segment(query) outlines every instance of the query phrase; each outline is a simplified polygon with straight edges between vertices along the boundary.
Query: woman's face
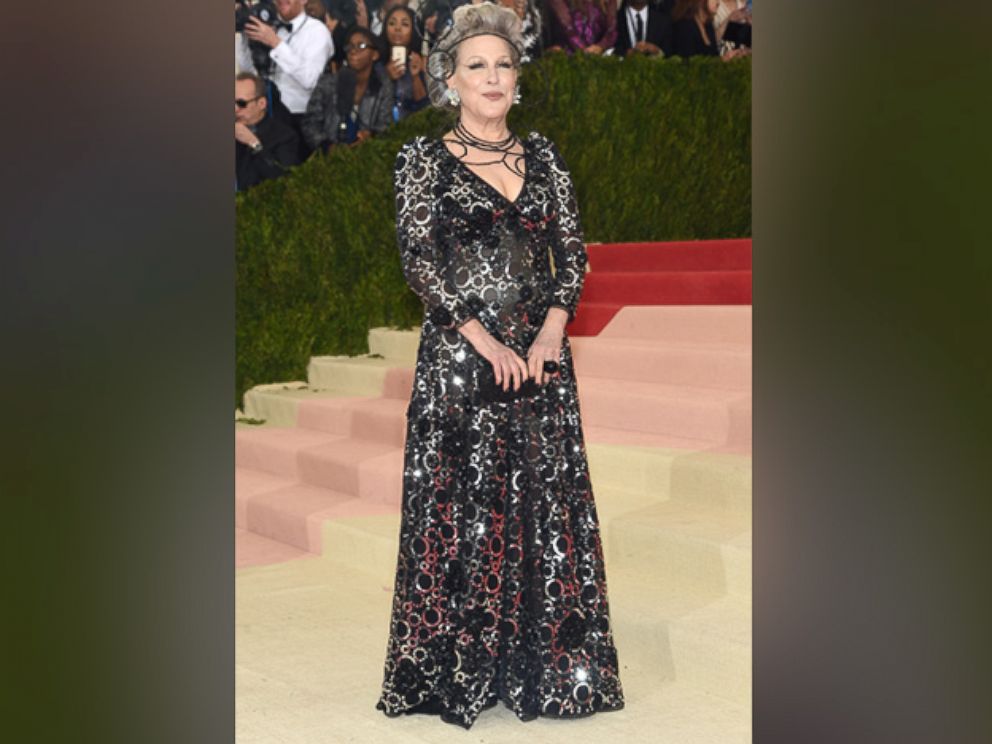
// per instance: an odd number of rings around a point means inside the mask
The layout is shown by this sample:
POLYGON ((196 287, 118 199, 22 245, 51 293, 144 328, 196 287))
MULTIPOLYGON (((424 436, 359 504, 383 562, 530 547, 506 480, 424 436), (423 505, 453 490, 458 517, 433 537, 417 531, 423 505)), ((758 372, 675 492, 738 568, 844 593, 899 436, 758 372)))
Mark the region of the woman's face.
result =
POLYGON ((709 16, 715 15, 719 9, 720 4, 720 0, 706 0, 705 5, 706 10, 709 16))
POLYGON ((408 46, 412 38, 412 25, 410 16, 405 12, 400 11, 392 14, 389 19, 386 30, 389 43, 393 46, 408 46))
POLYGON ((373 45, 365 35, 361 33, 355 33, 348 38, 345 47, 348 65, 357 72, 363 72, 370 67, 377 60, 379 56, 373 45), (367 47, 361 50, 360 46, 367 47))
POLYGON ((458 91, 462 109, 474 117, 481 119, 496 119, 505 118, 512 104, 512 98, 517 79, 517 71, 514 65, 509 44, 503 38, 493 35, 480 35, 467 39, 459 44, 456 51, 456 70, 447 81, 448 86, 458 91))

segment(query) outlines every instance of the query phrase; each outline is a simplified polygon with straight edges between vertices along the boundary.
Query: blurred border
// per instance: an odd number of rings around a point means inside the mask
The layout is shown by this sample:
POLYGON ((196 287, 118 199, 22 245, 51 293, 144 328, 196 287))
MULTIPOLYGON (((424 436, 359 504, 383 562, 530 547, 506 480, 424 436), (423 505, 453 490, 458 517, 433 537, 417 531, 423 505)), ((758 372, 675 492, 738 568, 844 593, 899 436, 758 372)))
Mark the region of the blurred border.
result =
MULTIPOLYGON (((987 715, 988 540, 992 279, 988 231, 988 10, 975 5, 833 3, 825 5, 759 0, 754 78, 755 456, 755 742, 982 742, 991 740, 987 715)), ((4 93, 5 156, 2 290, 4 401, 2 486, 10 534, 4 539, 6 728, 19 741, 223 742, 233 740, 233 452, 230 402, 233 390, 233 186, 230 149, 231 12, 221 4, 186 7, 110 2, 97 6, 18 6, 10 10, 2 60, 10 74, 4 93)))

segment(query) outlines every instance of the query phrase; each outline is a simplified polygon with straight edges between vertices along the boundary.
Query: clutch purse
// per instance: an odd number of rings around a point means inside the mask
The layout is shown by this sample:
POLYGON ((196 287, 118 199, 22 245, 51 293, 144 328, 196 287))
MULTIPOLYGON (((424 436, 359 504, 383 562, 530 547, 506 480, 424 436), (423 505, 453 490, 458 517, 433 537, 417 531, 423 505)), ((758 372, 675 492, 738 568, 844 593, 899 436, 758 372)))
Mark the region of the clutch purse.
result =
POLYGON ((531 398, 541 391, 541 387, 532 376, 527 378, 521 384, 519 389, 515 390, 511 380, 508 390, 504 390, 502 386, 496 383, 494 370, 491 364, 484 361, 479 370, 478 378, 480 397, 484 402, 509 402, 524 398, 531 398))

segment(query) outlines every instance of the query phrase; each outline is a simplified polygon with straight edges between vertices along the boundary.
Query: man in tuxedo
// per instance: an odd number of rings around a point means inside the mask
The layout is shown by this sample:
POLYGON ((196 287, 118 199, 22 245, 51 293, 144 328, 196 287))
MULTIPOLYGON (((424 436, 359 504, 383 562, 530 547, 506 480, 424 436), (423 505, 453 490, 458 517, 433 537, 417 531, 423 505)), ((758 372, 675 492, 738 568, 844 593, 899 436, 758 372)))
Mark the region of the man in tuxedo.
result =
POLYGON ((286 173, 288 168, 300 162, 298 137, 289 125, 268 113, 264 82, 254 74, 242 72, 236 76, 235 89, 236 190, 242 191, 265 180, 278 177, 286 173))
MULTIPOLYGON (((310 17, 304 10, 306 0, 273 0, 279 17, 274 27, 252 18, 247 22, 238 47, 237 62, 241 71, 257 73, 247 42, 250 40, 271 48, 268 54, 272 64, 271 82, 277 87, 282 104, 288 112, 287 119, 299 133, 301 121, 314 88, 334 52, 334 47, 331 33, 323 21, 310 17)), ((301 156, 310 155, 301 139, 301 156)))
POLYGON ((624 57, 636 53, 670 56, 673 50, 672 22, 669 14, 648 3, 648 0, 624 0, 617 12, 617 38, 613 52, 615 56, 624 57))

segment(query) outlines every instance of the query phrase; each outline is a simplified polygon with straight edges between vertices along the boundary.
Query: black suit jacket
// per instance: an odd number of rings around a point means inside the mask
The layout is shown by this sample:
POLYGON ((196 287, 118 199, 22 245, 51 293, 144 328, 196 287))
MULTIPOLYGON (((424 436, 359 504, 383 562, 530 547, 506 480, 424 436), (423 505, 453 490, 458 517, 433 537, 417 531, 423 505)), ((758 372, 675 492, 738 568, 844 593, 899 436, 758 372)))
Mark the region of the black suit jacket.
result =
POLYGON ((248 146, 236 141, 236 182, 238 191, 243 191, 265 180, 284 175, 289 167, 299 164, 299 138, 295 131, 283 121, 268 114, 256 127, 255 133, 263 145, 262 151, 255 155, 248 146))
MULTIPOLYGON (((673 41, 672 23, 669 15, 648 3, 647 10, 647 25, 645 33, 645 41, 652 43, 661 48, 665 57, 671 56, 674 48, 673 41)), ((631 47, 628 23, 627 5, 626 0, 619 6, 617 13, 617 39, 614 46, 614 56, 624 57, 631 47)))

